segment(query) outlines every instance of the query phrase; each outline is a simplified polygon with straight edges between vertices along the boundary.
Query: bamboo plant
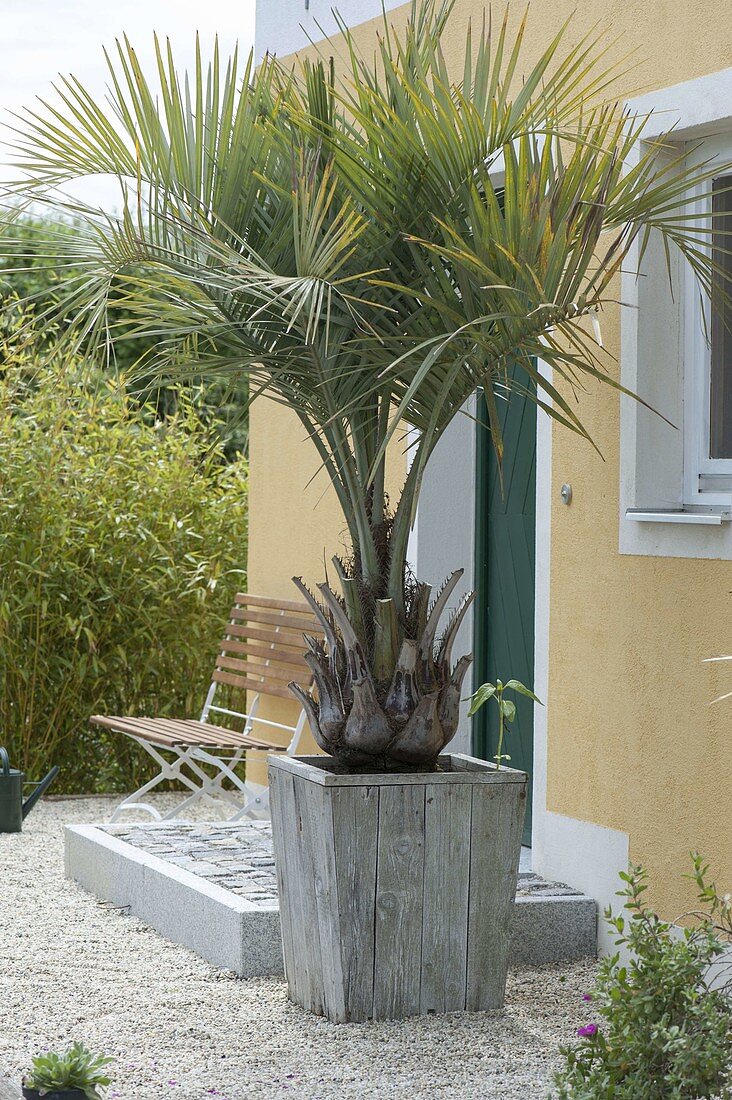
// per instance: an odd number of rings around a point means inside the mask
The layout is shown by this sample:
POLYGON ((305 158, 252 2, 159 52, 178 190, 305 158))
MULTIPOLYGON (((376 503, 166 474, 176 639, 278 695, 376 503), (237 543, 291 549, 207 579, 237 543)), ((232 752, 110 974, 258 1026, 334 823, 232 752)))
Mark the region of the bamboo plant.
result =
POLYGON ((459 568, 435 594, 407 566, 407 543, 427 462, 449 424, 475 392, 482 389, 496 453, 503 454, 498 405, 520 390, 568 429, 588 438, 575 399, 586 378, 620 388, 589 323, 615 294, 619 269, 656 234, 683 254, 708 292, 712 272, 702 233, 692 229, 683 205, 692 180, 680 154, 656 157, 656 148, 633 154, 645 125, 609 99, 614 76, 602 40, 571 42, 570 25, 562 29, 531 64, 523 54, 524 21, 487 25, 467 37, 461 71, 449 71, 440 43, 453 0, 415 0, 405 27, 397 32, 386 14, 374 55, 362 53, 344 25, 345 65, 338 72, 325 43, 320 56, 289 67, 268 56, 260 65, 197 55, 195 71, 181 78, 169 47, 157 42, 157 72, 147 78, 126 38, 108 58, 108 102, 97 101, 73 76, 59 81, 56 98, 24 112, 17 123, 18 196, 75 218, 76 230, 67 240, 65 291, 57 310, 75 317, 76 339, 112 350, 122 334, 107 319, 111 288, 134 320, 133 332, 156 340, 155 368, 163 379, 247 373, 252 400, 262 393, 295 411, 330 477, 350 535, 350 554, 334 559, 334 581, 313 592, 294 580, 322 623, 323 639, 306 638, 317 694, 299 694, 317 743, 347 766, 431 766, 455 732, 469 657, 453 655, 455 637, 472 597, 467 595, 441 625, 462 572, 459 568), (76 181, 100 173, 119 182, 119 212, 110 214, 73 197, 76 181), (408 471, 399 500, 389 500, 384 484, 389 445, 409 449, 408 471))

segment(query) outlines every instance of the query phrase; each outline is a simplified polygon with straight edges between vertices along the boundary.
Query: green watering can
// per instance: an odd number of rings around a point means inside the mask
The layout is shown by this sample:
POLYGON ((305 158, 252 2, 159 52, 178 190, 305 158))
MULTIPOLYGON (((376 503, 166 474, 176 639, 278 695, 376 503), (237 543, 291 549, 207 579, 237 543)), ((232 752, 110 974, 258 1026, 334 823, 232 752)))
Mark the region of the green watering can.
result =
POLYGON ((54 766, 41 782, 35 784, 35 789, 24 802, 23 799, 24 773, 15 769, 11 769, 8 754, 5 748, 0 747, 0 833, 21 832, 22 822, 58 774, 58 767, 54 766))

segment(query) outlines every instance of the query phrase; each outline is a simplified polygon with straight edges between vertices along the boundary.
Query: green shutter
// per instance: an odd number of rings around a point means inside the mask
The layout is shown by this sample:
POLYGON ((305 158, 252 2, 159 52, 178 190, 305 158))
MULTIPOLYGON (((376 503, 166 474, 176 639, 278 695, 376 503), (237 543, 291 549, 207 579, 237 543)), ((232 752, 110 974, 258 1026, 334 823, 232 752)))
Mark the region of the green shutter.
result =
MULTIPOLYGON (((489 430, 484 401, 479 402, 476 493, 476 582, 477 594, 475 624, 476 685, 486 681, 518 679, 533 689, 534 663, 536 427, 536 406, 532 400, 513 393, 508 401, 498 401, 504 439, 503 488, 489 430)), ((524 697, 516 696, 517 716, 510 729, 504 751, 511 755, 510 765, 527 771, 531 777, 533 770, 533 703, 524 697)), ((484 706, 473 719, 473 747, 476 755, 490 760, 497 751, 497 718, 494 707, 484 706)), ((524 843, 531 843, 531 785, 530 781, 524 843)))

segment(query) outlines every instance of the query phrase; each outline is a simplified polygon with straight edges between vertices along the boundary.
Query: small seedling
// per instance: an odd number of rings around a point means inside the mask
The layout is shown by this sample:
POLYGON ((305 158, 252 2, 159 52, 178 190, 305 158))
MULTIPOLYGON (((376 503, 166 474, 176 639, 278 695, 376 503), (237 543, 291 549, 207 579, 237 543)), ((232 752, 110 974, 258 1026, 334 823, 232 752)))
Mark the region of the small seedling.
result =
POLYGON ((34 1090, 42 1097, 50 1093, 68 1090, 80 1090, 88 1100, 103 1100, 104 1089, 111 1082, 104 1068, 114 1059, 93 1053, 80 1042, 76 1042, 64 1053, 49 1052, 39 1055, 32 1060, 32 1070, 24 1082, 25 1090, 34 1090))
POLYGON ((499 771, 502 761, 510 762, 511 756, 502 752, 506 726, 515 720, 516 712, 515 703, 505 697, 505 692, 511 691, 528 697, 539 704, 543 705, 534 693, 518 680, 511 679, 504 685, 500 679, 494 683, 483 683, 471 697, 471 704, 468 715, 472 717, 478 709, 493 698, 498 706, 499 718, 499 730, 497 750, 494 759, 499 771))

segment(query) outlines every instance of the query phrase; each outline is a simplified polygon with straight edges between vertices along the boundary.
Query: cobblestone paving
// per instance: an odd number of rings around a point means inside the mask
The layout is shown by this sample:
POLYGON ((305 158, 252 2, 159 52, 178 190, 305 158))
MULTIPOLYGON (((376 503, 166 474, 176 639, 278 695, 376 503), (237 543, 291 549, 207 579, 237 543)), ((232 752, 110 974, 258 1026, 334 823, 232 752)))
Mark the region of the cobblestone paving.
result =
POLYGON ((257 907, 271 908, 278 900, 270 821, 257 820, 237 823, 196 823, 166 822, 145 824, 104 826, 105 831, 141 850, 189 871, 243 897, 257 907))
POLYGON ((561 896, 579 896, 577 891, 563 884, 555 882, 550 882, 533 873, 528 873, 520 876, 516 896, 554 897, 561 896))
MULTIPOLYGON (((104 830, 137 848, 200 876, 241 896, 258 907, 268 908, 277 903, 277 891, 270 822, 257 820, 237 823, 193 823, 169 822, 104 826, 104 830)), ((576 895, 576 891, 562 884, 549 882, 531 872, 520 875, 517 896, 555 897, 576 895)))

